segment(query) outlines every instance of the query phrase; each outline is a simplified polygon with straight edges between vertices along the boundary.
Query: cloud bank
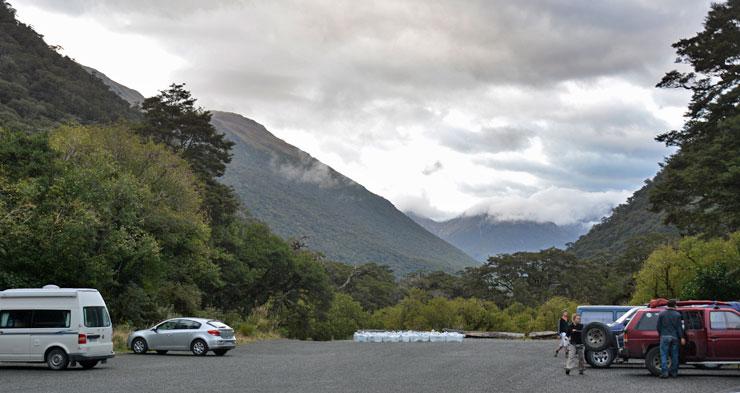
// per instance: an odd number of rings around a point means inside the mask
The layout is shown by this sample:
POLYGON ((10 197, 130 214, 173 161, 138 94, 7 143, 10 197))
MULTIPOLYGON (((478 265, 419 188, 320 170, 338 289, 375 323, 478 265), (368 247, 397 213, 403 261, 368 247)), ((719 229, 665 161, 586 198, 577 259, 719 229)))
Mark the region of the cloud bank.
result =
MULTIPOLYGON (((672 43, 699 31, 710 2, 690 0, 631 0, 607 2, 542 0, 519 2, 505 0, 437 1, 283 1, 257 2, 230 0, 202 1, 23 0, 13 4, 50 41, 71 49, 69 55, 99 69, 120 82, 139 79, 128 71, 143 63, 156 75, 169 75, 157 85, 128 86, 151 92, 174 81, 185 82, 206 108, 234 111, 264 123, 271 131, 404 209, 435 217, 480 211, 499 217, 568 223, 606 213, 656 172, 660 161, 672 151, 653 141, 654 135, 679 126, 689 97, 683 92, 657 90, 653 87, 665 72, 675 67, 672 43), (85 36, 115 34, 120 50, 110 72, 100 65, 99 46, 90 45, 85 36), (125 42, 144 38, 162 54, 148 50, 144 56, 125 42), (77 26, 100 30, 74 35, 77 26)), ((322 168, 300 172, 284 167, 281 172, 298 180, 322 183, 322 168)))

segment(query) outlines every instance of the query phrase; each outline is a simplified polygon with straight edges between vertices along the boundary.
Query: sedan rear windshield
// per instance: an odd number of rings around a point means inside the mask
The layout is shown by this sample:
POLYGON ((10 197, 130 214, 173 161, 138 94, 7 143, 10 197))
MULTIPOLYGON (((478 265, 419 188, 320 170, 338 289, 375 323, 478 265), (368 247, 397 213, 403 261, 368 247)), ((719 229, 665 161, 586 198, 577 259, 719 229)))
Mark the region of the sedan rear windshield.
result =
POLYGON ((224 328, 228 328, 230 327, 222 322, 213 320, 213 321, 206 322, 209 323, 207 324, 217 328, 221 329, 224 328))
POLYGON ((87 327, 110 327, 111 323, 109 315, 105 307, 99 306, 95 306, 91 307, 83 307, 84 315, 84 325, 87 327))

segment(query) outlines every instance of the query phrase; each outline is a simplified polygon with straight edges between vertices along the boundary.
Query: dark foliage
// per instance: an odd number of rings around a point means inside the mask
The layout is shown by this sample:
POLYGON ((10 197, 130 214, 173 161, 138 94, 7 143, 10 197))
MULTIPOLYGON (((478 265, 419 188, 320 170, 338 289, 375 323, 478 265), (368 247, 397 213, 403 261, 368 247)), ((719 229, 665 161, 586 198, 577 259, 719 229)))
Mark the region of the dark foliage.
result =
POLYGON ((51 128, 59 123, 72 120, 84 124, 137 118, 138 114, 129 104, 114 94, 97 78, 89 74, 70 58, 60 55, 46 44, 41 36, 30 27, 17 21, 15 17, 15 11, 4 0, 0 5, 0 124, 9 129, 27 131, 51 128))
POLYGON ((658 136, 657 140, 681 149, 663 164, 662 177, 652 192, 650 199, 655 211, 665 211, 666 222, 674 224, 684 233, 710 236, 722 236, 740 229, 740 137, 740 114, 738 107, 740 94, 740 0, 730 0, 724 3, 714 4, 705 21, 705 29, 693 37, 681 40, 673 45, 679 55, 677 62, 691 65, 694 71, 683 73, 675 70, 666 74, 657 87, 686 89, 692 91, 692 99, 687 112, 688 120, 681 130, 674 130, 658 136))

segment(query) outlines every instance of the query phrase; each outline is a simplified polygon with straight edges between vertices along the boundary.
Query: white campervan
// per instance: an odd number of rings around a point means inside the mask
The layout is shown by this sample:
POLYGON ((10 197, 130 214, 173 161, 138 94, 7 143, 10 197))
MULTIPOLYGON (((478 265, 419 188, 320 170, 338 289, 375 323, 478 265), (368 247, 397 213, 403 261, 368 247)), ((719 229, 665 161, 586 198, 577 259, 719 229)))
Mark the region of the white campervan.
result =
POLYGON ((114 356, 112 340, 112 326, 106 305, 100 293, 94 289, 59 288, 53 285, 48 285, 41 289, 11 289, 0 291, 0 362, 46 362, 50 369, 61 370, 78 363, 84 368, 90 368, 114 356))

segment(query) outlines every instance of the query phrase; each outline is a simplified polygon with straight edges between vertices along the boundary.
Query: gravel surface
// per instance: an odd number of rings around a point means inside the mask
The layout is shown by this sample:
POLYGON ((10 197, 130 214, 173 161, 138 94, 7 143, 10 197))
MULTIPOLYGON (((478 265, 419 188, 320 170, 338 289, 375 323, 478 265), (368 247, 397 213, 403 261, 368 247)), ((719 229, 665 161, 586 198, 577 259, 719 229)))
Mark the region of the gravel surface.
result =
POLYGON ((648 374, 642 363, 636 362, 601 370, 587 368, 586 375, 564 375, 563 356, 553 358, 556 341, 467 340, 463 343, 357 343, 342 341, 324 343, 283 340, 256 343, 241 346, 222 357, 197 358, 189 354, 147 355, 122 354, 92 370, 73 369, 61 372, 52 372, 39 365, 0 364, 0 392, 184 392, 201 391, 224 392, 563 392, 671 392, 740 392, 740 369, 710 371, 682 368, 678 379, 661 380, 648 374))

